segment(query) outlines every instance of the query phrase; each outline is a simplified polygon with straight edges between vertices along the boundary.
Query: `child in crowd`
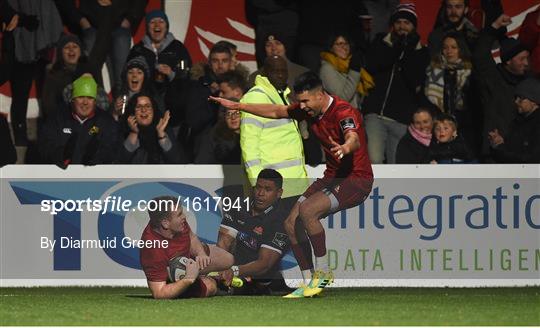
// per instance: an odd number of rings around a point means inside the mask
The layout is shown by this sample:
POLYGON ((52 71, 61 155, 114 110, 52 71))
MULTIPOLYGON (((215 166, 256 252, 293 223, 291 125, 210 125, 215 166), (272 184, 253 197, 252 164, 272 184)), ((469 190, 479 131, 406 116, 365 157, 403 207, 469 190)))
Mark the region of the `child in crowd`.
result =
POLYGON ((431 142, 430 150, 431 164, 450 164, 469 163, 473 162, 473 157, 471 152, 462 137, 458 135, 457 124, 454 117, 446 114, 443 114, 438 117, 434 125, 435 142, 431 142))

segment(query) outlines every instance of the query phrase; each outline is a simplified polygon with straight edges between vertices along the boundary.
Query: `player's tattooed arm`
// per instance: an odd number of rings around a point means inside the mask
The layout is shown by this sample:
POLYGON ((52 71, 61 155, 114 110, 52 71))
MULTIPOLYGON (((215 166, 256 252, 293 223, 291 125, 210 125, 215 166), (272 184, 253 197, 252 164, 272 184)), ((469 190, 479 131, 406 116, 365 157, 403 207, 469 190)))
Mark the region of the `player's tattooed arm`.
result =
POLYGON ((244 111, 255 115, 273 119, 282 118, 288 118, 289 116, 288 110, 290 106, 275 104, 249 104, 232 101, 223 98, 210 96, 209 100, 213 101, 228 109, 244 111))

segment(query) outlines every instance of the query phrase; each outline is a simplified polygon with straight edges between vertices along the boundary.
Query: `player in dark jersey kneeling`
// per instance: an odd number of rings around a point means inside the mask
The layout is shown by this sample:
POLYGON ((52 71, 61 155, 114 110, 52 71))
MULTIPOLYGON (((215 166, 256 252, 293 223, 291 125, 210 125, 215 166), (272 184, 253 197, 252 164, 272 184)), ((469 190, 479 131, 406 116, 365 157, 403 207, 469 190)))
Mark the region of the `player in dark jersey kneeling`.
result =
POLYGON ((240 277, 244 282, 242 287, 233 289, 233 294, 248 295, 257 295, 284 294, 290 292, 284 281, 280 271, 280 261, 289 248, 289 240, 283 226, 284 221, 289 213, 280 206, 280 198, 283 192, 283 178, 280 173, 272 169, 263 169, 259 174, 253 190, 253 200, 248 207, 240 211, 231 211, 224 213, 219 232, 217 246, 234 254, 234 265, 229 269, 220 273, 226 285, 230 285, 233 277, 240 277))
POLYGON ((299 120, 307 120, 313 132, 319 139, 326 155, 326 168, 323 178, 316 180, 299 199, 291 211, 285 222, 285 228, 291 242, 291 247, 300 267, 305 283, 310 276, 310 282, 306 285, 302 284, 298 289, 284 297, 291 298, 310 297, 319 294, 323 288, 333 282, 333 274, 328 268, 325 232, 319 220, 332 213, 359 205, 369 196, 373 182, 373 173, 367 151, 367 146, 363 122, 359 110, 335 96, 328 94, 323 88, 321 79, 311 71, 297 77, 294 87, 297 102, 289 106, 273 104, 247 104, 230 101, 222 98, 210 97, 210 99, 219 103, 226 108, 238 110, 269 118, 293 118, 299 120), (299 216, 309 237, 315 258, 315 269, 304 254, 303 246, 296 237, 295 224, 299 216))

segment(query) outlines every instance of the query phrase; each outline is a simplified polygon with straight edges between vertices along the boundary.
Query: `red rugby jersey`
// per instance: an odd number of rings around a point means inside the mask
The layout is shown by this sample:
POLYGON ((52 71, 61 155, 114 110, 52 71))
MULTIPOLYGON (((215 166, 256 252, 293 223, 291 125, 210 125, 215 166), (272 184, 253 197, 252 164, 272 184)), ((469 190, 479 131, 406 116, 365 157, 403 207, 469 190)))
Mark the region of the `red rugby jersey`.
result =
POLYGON ((299 120, 306 119, 309 123, 313 131, 318 138, 322 145, 326 156, 326 171, 325 169, 323 180, 339 178, 345 178, 350 176, 368 179, 373 179, 373 174, 370 160, 368 155, 365 131, 363 127, 363 120, 359 111, 353 107, 347 102, 332 94, 332 103, 325 113, 318 117, 310 117, 305 111, 301 109, 298 103, 288 110, 291 117, 299 120), (330 149, 333 147, 329 140, 330 135, 334 141, 340 144, 344 144, 345 140, 345 132, 352 131, 358 134, 360 144, 360 148, 351 154, 346 155, 341 159, 336 158, 330 149))
POLYGON ((147 225, 142 234, 141 239, 145 241, 150 240, 159 240, 161 245, 164 240, 168 241, 168 248, 140 248, 140 258, 142 267, 148 280, 158 282, 168 280, 167 266, 170 259, 177 256, 181 256, 190 257, 190 234, 191 230, 186 221, 186 229, 172 239, 166 238, 154 231, 150 225, 147 225))

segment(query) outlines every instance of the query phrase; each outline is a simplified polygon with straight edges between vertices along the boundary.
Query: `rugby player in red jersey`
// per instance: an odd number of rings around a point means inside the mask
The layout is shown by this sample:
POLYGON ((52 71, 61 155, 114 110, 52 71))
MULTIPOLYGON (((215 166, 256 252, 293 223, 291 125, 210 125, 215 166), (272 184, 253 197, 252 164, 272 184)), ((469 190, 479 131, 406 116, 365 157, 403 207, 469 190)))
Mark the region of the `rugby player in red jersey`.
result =
POLYGON ((332 213, 359 205, 369 196, 373 182, 373 174, 368 154, 363 121, 359 111, 346 102, 333 95, 328 94, 323 88, 321 79, 311 71, 299 76, 294 84, 294 90, 297 102, 288 106, 275 104, 247 104, 230 101, 222 98, 212 97, 209 98, 227 108, 243 111, 269 118, 290 118, 307 121, 311 126, 313 132, 319 139, 326 155, 326 169, 323 177, 315 181, 298 200, 285 222, 285 229, 291 242, 291 246, 300 268, 305 282, 311 277, 309 284, 302 284, 296 291, 284 297, 293 298, 310 297, 318 294, 333 281, 333 275, 327 266, 325 232, 320 219, 332 213), (309 237, 315 258, 315 266, 304 256, 303 247, 298 239, 295 224, 299 216, 309 237))
MULTIPOLYGON (((182 297, 207 297, 215 295, 217 291, 217 284, 214 279, 203 275, 212 272, 225 270, 233 266, 233 256, 226 251, 213 245, 207 245, 201 242, 195 233, 191 230, 182 207, 176 208, 172 205, 167 208, 160 205, 161 209, 152 211, 148 210, 150 220, 143 232, 141 239, 146 242, 150 241, 163 247, 149 247, 141 248, 140 253, 141 264, 153 297, 157 299, 168 299, 182 297), (183 256, 190 259, 186 265, 186 274, 183 278, 175 282, 168 281, 168 275, 167 268, 169 260, 178 256, 183 256)), ((152 199, 159 204, 175 204, 177 199, 170 196, 163 196, 152 199)))

